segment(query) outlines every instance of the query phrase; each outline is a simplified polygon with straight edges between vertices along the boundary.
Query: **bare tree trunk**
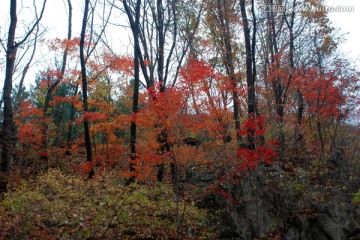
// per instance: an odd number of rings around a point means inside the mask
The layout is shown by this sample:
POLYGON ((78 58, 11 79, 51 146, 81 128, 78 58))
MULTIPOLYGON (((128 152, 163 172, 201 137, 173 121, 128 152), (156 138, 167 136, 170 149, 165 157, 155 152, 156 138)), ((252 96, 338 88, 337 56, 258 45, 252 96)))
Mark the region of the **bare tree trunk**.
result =
MULTIPOLYGON (((234 114, 234 118, 237 141, 238 145, 240 145, 242 141, 242 137, 239 133, 240 128, 239 107, 239 100, 238 95, 236 89, 237 83, 238 81, 235 75, 235 69, 233 59, 233 53, 231 39, 229 13, 230 9, 228 8, 230 7, 226 0, 217 0, 217 8, 220 28, 223 42, 222 40, 223 47, 225 51, 225 55, 223 58, 223 62, 226 68, 227 75, 229 80, 233 87, 232 95, 234 114)), ((224 136, 224 142, 228 137, 229 136, 224 136)))
MULTIPOLYGON (((297 124, 295 128, 295 151, 297 152, 296 156, 300 156, 303 151, 303 135, 301 131, 301 127, 302 123, 304 108, 304 103, 303 96, 299 88, 296 89, 297 107, 297 124)), ((293 0, 292 10, 291 15, 290 21, 289 23, 285 17, 285 19, 289 29, 289 52, 290 72, 289 77, 290 79, 295 72, 294 55, 294 43, 295 39, 294 32, 295 10, 296 4, 296 0, 293 0)))
MULTIPOLYGON (((67 47, 65 47, 63 55, 61 68, 60 70, 61 74, 62 75, 57 78, 55 82, 51 84, 47 91, 43 108, 43 116, 44 120, 43 127, 43 142, 42 146, 44 151, 46 151, 48 142, 47 136, 47 132, 48 126, 45 120, 46 118, 50 102, 54 91, 58 85, 62 80, 65 73, 66 65, 67 61, 68 51, 67 47)), ((67 40, 71 40, 72 34, 72 7, 71 0, 68 0, 68 29, 67 40)))
POLYGON ((4 86, 3 91, 4 113, 4 119, 2 129, 3 141, 1 157, 0 170, 4 172, 8 172, 12 161, 13 155, 13 147, 15 142, 15 138, 16 132, 13 120, 12 97, 11 98, 12 88, 13 72, 14 70, 17 50, 28 38, 32 33, 39 23, 43 15, 45 8, 46 0, 44 0, 42 8, 40 15, 24 36, 19 42, 15 42, 15 37, 17 22, 17 0, 10 0, 10 24, 8 34, 7 46, 6 59, 6 65, 4 86))
POLYGON ((317 130, 320 143, 321 152, 321 156, 323 154, 324 150, 324 140, 322 132, 322 128, 321 126, 320 119, 317 119, 317 130))
MULTIPOLYGON (((157 72, 160 85, 159 89, 161 93, 166 91, 166 86, 164 82, 164 48, 165 44, 164 27, 164 16, 163 9, 162 0, 157 0, 156 2, 157 14, 155 19, 157 20, 157 33, 158 37, 157 48, 157 57, 158 65, 157 72)), ((168 138, 167 129, 161 129, 161 133, 158 137, 158 141, 160 148, 161 154, 164 154, 166 148, 166 151, 171 151, 168 142, 168 138)), ((159 168, 157 177, 158 181, 162 181, 164 172, 164 163, 159 164, 159 168)), ((162 128, 161 123, 159 128, 162 128)))
MULTIPOLYGON (((88 112, 87 87, 86 60, 84 54, 85 36, 86 30, 87 20, 89 9, 89 0, 85 0, 85 7, 83 17, 81 33, 80 40, 80 61, 81 65, 82 83, 83 106, 84 115, 88 112)), ((91 147, 90 128, 88 120, 85 117, 83 123, 84 125, 85 143, 87 158, 87 162, 91 163, 92 161, 92 151, 91 147)), ((89 172, 88 178, 91 179, 94 175, 94 170, 92 166, 89 172)))
MULTIPOLYGON (((139 12, 138 41, 133 42, 137 50, 138 54, 137 56, 142 73, 148 90, 155 86, 155 71, 159 82, 159 91, 163 93, 166 92, 168 77, 173 76, 168 73, 174 66, 172 61, 176 58, 178 64, 175 68, 177 69, 172 80, 172 84, 175 84, 181 64, 190 44, 187 41, 180 53, 175 50, 179 45, 177 34, 177 24, 176 8, 177 0, 164 1, 160 0, 153 1, 147 0, 142 1, 142 4, 138 5, 139 1, 122 0, 125 11, 129 19, 131 29, 134 31, 135 27, 135 15, 137 12, 136 8, 139 7, 139 12), (166 51, 164 50, 169 45, 169 49, 166 51)), ((160 140, 160 136, 158 136, 159 150, 164 146, 163 150, 170 149, 170 145, 167 138, 160 140), (165 145, 159 142, 165 140, 165 145)), ((158 124, 154 127, 161 132, 166 131, 165 127, 158 124)), ((156 101, 157 97, 155 93, 149 91, 151 100, 156 101)), ((159 166, 158 179, 162 179, 162 172, 163 166, 159 166)), ((188 41, 192 40, 195 34, 195 29, 188 37, 188 41)), ((200 12, 194 27, 197 28, 200 16, 200 12)), ((131 152, 136 152, 133 147, 131 152)), ((132 125, 133 131, 136 125, 132 125)), ((132 137, 134 142, 136 140, 132 137)))
MULTIPOLYGON (((60 115, 57 120, 58 120, 58 124, 56 128, 56 134, 53 145, 57 147, 61 145, 63 141, 62 133, 63 129, 63 121, 65 109, 64 103, 62 104, 60 104, 60 105, 57 112, 61 114, 60 115)), ((56 109, 53 109, 52 112, 54 115, 54 110, 56 109)))
MULTIPOLYGON (((322 128, 319 116, 318 116, 316 121, 317 126, 317 130, 320 143, 321 151, 320 159, 321 158, 324 151, 325 144, 322 132, 322 128)), ((317 53, 317 63, 321 76, 325 75, 324 74, 323 66, 323 54, 318 50, 317 50, 316 55, 317 53)), ((319 107, 320 103, 320 98, 321 86, 320 84, 318 91, 317 107, 319 107)), ((318 34, 316 30, 315 32, 314 41, 314 45, 316 49, 318 49, 317 41, 317 38, 318 34)))
MULTIPOLYGON (((156 0, 156 10, 157 11, 153 10, 153 17, 155 21, 157 39, 156 44, 157 52, 156 50, 157 71, 157 75, 159 83, 159 93, 166 93, 166 83, 168 75, 168 71, 170 62, 170 58, 173 53, 173 48, 174 50, 177 34, 177 24, 175 6, 176 1, 169 1, 165 3, 172 4, 170 8, 170 4, 165 7, 171 12, 173 18, 174 28, 172 35, 172 46, 168 56, 168 61, 165 61, 165 51, 164 53, 166 33, 164 13, 165 9, 162 0, 156 0)), ((170 151, 170 145, 168 141, 168 130, 161 124, 156 124, 155 128, 160 129, 160 134, 158 134, 157 140, 159 144, 161 154, 163 154, 170 151)), ((159 167, 157 176, 157 180, 161 182, 163 180, 164 170, 164 163, 160 163, 158 167, 159 167)), ((176 170, 173 163, 171 163, 171 167, 174 179, 176 170)), ((156 92, 152 97, 155 102, 156 100, 156 92)), ((154 85, 150 85, 147 87, 151 87, 154 85)))
MULTIPOLYGON (((133 93, 133 99, 132 112, 133 116, 138 113, 139 105, 138 107, 140 80, 139 78, 140 72, 139 58, 140 54, 139 44, 140 18, 140 12, 141 0, 137 0, 135 10, 135 20, 134 20, 126 0, 122 0, 131 26, 134 42, 134 75, 135 79, 133 93)), ((136 123, 133 118, 131 122, 130 133, 130 147, 131 153, 130 172, 135 173, 136 150, 137 132, 137 127, 136 123)), ((130 179, 130 182, 134 181, 136 177, 132 176, 130 179)))
POLYGON ((10 24, 9 28, 7 45, 6 62, 5 79, 3 91, 4 112, 3 129, 3 141, 2 152, 1 167, 1 171, 8 172, 12 159, 12 145, 13 145, 11 137, 14 132, 13 130, 14 126, 13 119, 12 102, 11 98, 12 86, 12 79, 15 62, 17 49, 18 46, 15 43, 15 34, 17 22, 17 17, 16 8, 17 0, 11 0, 10 5, 10 24))
MULTIPOLYGON (((255 46, 251 47, 251 39, 250 32, 247 15, 245 5, 245 0, 240 0, 240 6, 243 25, 244 36, 245 40, 246 60, 246 65, 247 87, 248 88, 247 93, 248 116, 248 118, 255 118, 256 103, 255 94, 255 81, 254 70, 253 66, 254 60, 252 59, 256 56, 253 56, 254 52, 255 46)), ((252 129, 247 136, 248 141, 247 148, 251 149, 255 149, 255 142, 254 135, 252 129)), ((252 5, 254 1, 252 0, 252 5)), ((252 43, 255 44, 255 42, 252 43)))
MULTIPOLYGON (((283 159, 284 154, 285 150, 285 136, 283 128, 284 128, 284 108, 286 96, 286 92, 280 78, 276 77, 271 81, 275 102, 275 109, 276 117, 275 115, 278 130, 279 150, 278 148, 279 158, 283 159)), ((268 28, 268 36, 271 59, 271 62, 276 68, 280 68, 279 49, 278 50, 277 34, 282 29, 276 29, 275 16, 275 12, 267 12, 267 19, 269 27, 268 28)), ((273 0, 269 0, 267 4, 273 5, 273 0)), ((282 26, 282 24, 279 25, 282 26)))

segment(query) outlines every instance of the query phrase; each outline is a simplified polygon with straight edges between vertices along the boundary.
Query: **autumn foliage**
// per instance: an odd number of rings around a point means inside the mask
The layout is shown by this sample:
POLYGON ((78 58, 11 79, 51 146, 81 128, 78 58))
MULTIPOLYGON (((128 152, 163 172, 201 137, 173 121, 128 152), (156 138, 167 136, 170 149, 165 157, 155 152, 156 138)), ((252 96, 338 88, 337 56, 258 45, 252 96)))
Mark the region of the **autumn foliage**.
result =
POLYGON ((11 0, 9 33, 4 32, 4 39, 0 39, 5 58, 0 60, 0 70, 5 72, 5 80, 0 105, 4 110, 0 114, 3 127, 0 133, 1 158, 0 171, 0 238, 29 239, 210 239, 236 238, 253 239, 274 239, 280 231, 289 231, 306 217, 308 230, 313 222, 308 209, 327 200, 328 195, 318 196, 318 191, 306 193, 307 189, 331 189, 348 197, 358 191, 360 169, 359 160, 359 73, 357 63, 338 54, 337 49, 342 40, 330 22, 322 0, 283 1, 207 0, 156 1, 142 0, 105 1, 101 4, 96 1, 85 0, 81 36, 74 36, 72 30, 79 27, 73 19, 72 10, 78 7, 66 0, 68 37, 49 36, 41 20, 45 8, 46 0, 40 14, 37 2, 27 7, 27 1, 21 1, 21 8, 35 14, 32 23, 21 17, 22 31, 15 21, 22 11, 16 8, 16 0, 11 0), (283 202, 291 206, 295 197, 315 200, 300 210, 301 204, 287 208, 281 201, 283 189, 289 190, 289 198, 283 202), (271 237, 262 235, 260 223, 268 217, 282 220, 266 223, 266 229, 274 227, 271 237), (228 225, 221 236, 213 233, 213 228, 224 223, 228 225), (262 215, 259 210, 272 201, 272 209, 262 215), (263 11, 265 7, 285 6, 281 11, 263 11), (247 223, 250 227, 244 236, 237 233, 247 223), (256 204, 248 208, 255 196, 256 204), (131 40, 122 42, 125 36, 131 40))

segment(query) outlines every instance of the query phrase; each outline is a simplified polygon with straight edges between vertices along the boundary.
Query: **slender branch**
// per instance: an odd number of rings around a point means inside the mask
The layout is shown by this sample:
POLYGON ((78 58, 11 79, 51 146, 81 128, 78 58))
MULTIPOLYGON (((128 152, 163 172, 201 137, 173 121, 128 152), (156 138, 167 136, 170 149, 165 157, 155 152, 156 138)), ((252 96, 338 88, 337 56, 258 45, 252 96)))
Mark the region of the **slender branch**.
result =
POLYGON ((42 9, 40 15, 37 19, 33 26, 30 29, 20 42, 19 42, 15 44, 15 48, 16 48, 23 44, 28 38, 32 33, 37 25, 39 24, 41 19, 42 19, 46 4, 47 0, 44 0, 42 7, 42 9))

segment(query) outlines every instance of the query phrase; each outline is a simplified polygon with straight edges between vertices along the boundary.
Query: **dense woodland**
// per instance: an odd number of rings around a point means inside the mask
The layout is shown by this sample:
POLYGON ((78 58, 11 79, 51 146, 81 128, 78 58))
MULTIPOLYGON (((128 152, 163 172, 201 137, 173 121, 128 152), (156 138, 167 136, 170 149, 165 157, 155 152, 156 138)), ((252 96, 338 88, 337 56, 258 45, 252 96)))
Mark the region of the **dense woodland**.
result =
POLYGON ((25 21, 17 21, 23 7, 22 1, 10 0, 9 22, 1 33, 0 68, 4 85, 1 100, 1 134, 0 213, 1 239, 347 239, 360 237, 360 181, 359 76, 358 65, 337 50, 344 39, 329 21, 324 1, 319 0, 64 0, 67 16, 63 21, 67 31, 67 36, 49 36, 41 20, 51 2, 35 0, 28 7, 33 14, 25 21), (123 55, 109 38, 112 33, 128 36, 129 53, 123 55), (38 51, 49 52, 51 58, 33 77, 28 72, 34 69, 38 51), (74 26, 73 8, 75 4, 83 6, 81 26, 74 26), (76 36, 74 28, 82 29, 76 36))

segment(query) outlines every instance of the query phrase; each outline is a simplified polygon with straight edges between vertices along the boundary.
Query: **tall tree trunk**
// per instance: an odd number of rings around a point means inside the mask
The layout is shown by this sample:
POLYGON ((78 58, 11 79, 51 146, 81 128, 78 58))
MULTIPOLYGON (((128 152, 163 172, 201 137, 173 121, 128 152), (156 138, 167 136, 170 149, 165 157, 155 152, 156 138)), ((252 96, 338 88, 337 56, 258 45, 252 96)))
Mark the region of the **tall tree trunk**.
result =
POLYGON ((321 124, 320 119, 317 119, 316 121, 318 135, 319 139, 321 152, 321 157, 324 151, 324 139, 323 137, 321 124))
MULTIPOLYGON (((236 78, 235 73, 235 69, 233 59, 233 53, 231 41, 230 24, 228 13, 230 7, 226 0, 218 0, 217 3, 219 21, 222 34, 222 36, 225 52, 225 56, 223 60, 229 80, 233 88, 232 95, 234 114, 234 118, 237 141, 238 145, 240 145, 242 141, 242 137, 239 133, 240 128, 239 105, 239 100, 236 88, 238 80, 236 78)), ((224 136, 224 142, 228 137, 229 136, 224 136)))
POLYGON ((4 86, 3 91, 4 113, 3 127, 2 129, 3 133, 2 134, 3 136, 1 162, 1 171, 5 172, 9 171, 10 164, 12 160, 12 147, 13 145, 12 136, 14 133, 14 128, 13 115, 11 95, 12 91, 12 82, 13 72, 15 64, 16 54, 18 45, 15 44, 15 36, 17 21, 17 15, 16 11, 17 1, 15 0, 10 0, 10 24, 9 28, 7 45, 6 60, 6 65, 4 86))
MULTIPOLYGON (((302 128, 302 123, 304 108, 304 103, 303 96, 299 88, 296 89, 297 101, 297 114, 296 118, 297 120, 297 124, 295 128, 295 151, 297 152, 297 156, 300 156, 303 151, 303 136, 301 128, 302 128)), ((295 73, 294 54, 294 43, 295 39, 294 32, 294 25, 295 17, 296 1, 298 0, 293 0, 290 22, 286 21, 287 24, 289 29, 289 51, 290 73, 290 78, 295 73)))
MULTIPOLYGON (((284 154, 285 150, 285 136, 283 128, 284 128, 284 122, 283 120, 284 114, 285 94, 284 87, 281 81, 283 80, 276 76, 271 82, 274 95, 275 103, 275 109, 276 117, 275 115, 278 131, 279 150, 277 150, 279 155, 279 159, 283 159, 284 154)), ((278 32, 282 29, 276 29, 275 17, 275 13, 271 11, 267 11, 267 19, 269 27, 268 28, 268 34, 271 62, 278 70, 280 67, 279 50, 278 46, 277 37, 278 32)), ((273 0, 269 0, 268 2, 270 6, 274 5, 273 0)))
MULTIPOLYGON (((317 39, 318 33, 315 29, 314 40, 314 45, 317 50, 316 52, 317 56, 317 63, 320 75, 322 76, 324 75, 323 62, 323 55, 321 52, 318 48, 317 39)), ((325 144, 324 141, 321 124, 319 116, 317 116, 317 127, 318 135, 320 143, 321 150, 321 154, 320 158, 321 158, 324 151, 325 144)), ((317 107, 319 107, 320 103, 320 98, 321 88, 321 84, 317 90, 318 92, 317 107)))
MULTIPOLYGON (((156 5, 157 10, 157 14, 155 18, 157 22, 157 33, 158 37, 157 48, 157 61, 158 66, 157 71, 159 83, 159 88, 160 93, 166 92, 166 85, 164 73, 164 66, 165 60, 164 49, 165 45, 164 22, 164 12, 162 0, 157 0, 156 5)), ((168 130, 162 126, 161 122, 157 127, 161 131, 157 138, 157 140, 160 146, 160 151, 162 155, 165 153, 165 149, 168 153, 170 150, 170 145, 168 141, 168 130)), ((157 176, 157 180, 161 182, 163 180, 164 170, 164 163, 160 163, 157 176)), ((171 168, 173 173, 177 172, 176 171, 174 164, 175 163, 171 163, 171 168)), ((154 100, 156 100, 156 96, 154 94, 154 100)), ((173 175, 175 181, 175 175, 173 175)), ((176 19, 173 20, 176 21, 176 19)))
MULTIPOLYGON (((185 44, 183 51, 177 51, 179 46, 177 35, 177 28, 176 5, 178 1, 174 0, 164 1, 160 0, 152 1, 147 0, 141 2, 140 11, 141 22, 139 19, 138 34, 139 40, 134 42, 138 50, 139 69, 141 67, 142 75, 146 83, 146 87, 149 91, 149 97, 154 101, 158 100, 156 94, 157 90, 163 93, 166 91, 168 77, 171 76, 173 81, 172 84, 175 84, 181 64, 186 53, 190 43, 185 44), (168 74, 174 67, 172 60, 176 57, 178 63, 175 75, 168 74), (150 91, 155 85, 155 73, 156 71, 159 83, 159 88, 154 91, 150 91), (170 47, 165 51, 166 46, 170 47)), ((137 1, 122 0, 124 8, 129 20, 132 31, 135 29, 135 23, 136 5, 137 1)), ((166 127, 158 123, 155 127, 159 132, 166 131, 166 127)), ((200 12, 194 27, 197 28, 200 16, 200 12)), ((188 36, 189 39, 193 39, 195 31, 188 36)), ((160 152, 162 145, 158 137, 159 148, 160 152)), ((164 142, 168 143, 167 136, 164 142)), ((157 176, 162 176, 161 171, 157 176)), ((164 151, 168 148, 165 146, 164 151)))
MULTIPOLYGON (((252 61, 252 74, 254 89, 253 95, 254 101, 255 114, 254 117, 259 117, 261 114, 258 107, 256 96, 255 87, 255 83, 257 75, 256 60, 255 55, 256 57, 256 46, 257 26, 257 21, 255 13, 255 5, 254 1, 251 2, 251 6, 252 24, 253 24, 252 31, 251 49, 252 61)), ((258 138, 259 145, 262 146, 265 144, 265 136, 261 134, 258 138)), ((262 131, 263 129, 264 125, 260 124, 258 126, 262 131)))
POLYGON ((3 141, 1 157, 0 170, 4 172, 8 172, 13 156, 12 148, 13 148, 15 142, 16 132, 13 119, 12 99, 11 95, 12 91, 12 87, 13 73, 15 65, 16 55, 18 47, 22 45, 27 40, 39 23, 42 18, 45 8, 46 4, 46 0, 43 3, 41 12, 34 23, 25 34, 23 38, 19 42, 15 42, 15 37, 17 21, 17 0, 10 0, 10 24, 8 34, 6 56, 6 61, 5 78, 3 91, 4 113, 4 119, 2 129, 3 141))
MULTIPOLYGON (((244 36, 245 40, 246 60, 246 66, 247 88, 248 88, 247 93, 248 116, 248 118, 255 118, 256 103, 255 94, 255 84, 253 64, 254 62, 253 57, 254 59, 253 53, 255 48, 251 46, 251 39, 250 32, 247 15, 245 5, 245 0, 240 0, 240 6, 243 25, 244 36)), ((247 148, 251 149, 255 149, 255 143, 254 134, 252 130, 250 130, 247 136, 248 141, 247 148)))
MULTIPOLYGON (((57 120, 58 120, 58 124, 56 128, 56 134, 53 145, 57 147, 61 145, 63 141, 63 135, 62 137, 63 129, 63 121, 65 110, 65 108, 64 103, 62 103, 56 113, 56 114, 60 115, 57 120)), ((55 109, 53 111, 52 109, 53 115, 55 109)))
POLYGON ((160 92, 165 92, 164 73, 164 49, 165 45, 164 26, 164 21, 162 0, 157 0, 157 28, 158 40, 157 53, 158 69, 157 71, 158 77, 160 84, 160 92))
MULTIPOLYGON (((136 4, 135 13, 135 21, 131 20, 132 16, 127 5, 125 0, 124 1, 124 6, 126 6, 126 10, 130 22, 134 22, 131 25, 133 35, 134 43, 134 73, 135 81, 134 79, 133 100, 132 111, 133 117, 131 122, 130 133, 130 147, 131 153, 130 172, 135 173, 136 157, 137 126, 134 118, 137 113, 139 108, 138 103, 139 99, 139 95, 140 79, 139 80, 140 72, 139 58, 140 54, 139 44, 140 18, 140 12, 141 0, 137 0, 136 4)), ((130 182, 134 181, 135 176, 130 177, 130 182)))
MULTIPOLYGON (((84 54, 85 37, 87 21, 88 14, 89 8, 89 0, 85 0, 85 5, 83 17, 81 33, 80 40, 80 60, 81 66, 82 84, 83 106, 84 115, 88 112, 87 87, 86 60, 84 54)), ((84 125, 85 143, 87 158, 87 162, 91 163, 92 161, 92 151, 91 147, 90 128, 88 120, 85 117, 83 123, 84 125)), ((90 180, 94 175, 94 170, 92 166, 91 168, 88 177, 90 180)))
MULTIPOLYGON (((62 75, 57 78, 55 82, 51 84, 47 91, 43 108, 43 116, 44 120, 43 127, 43 141, 42 146, 44 151, 46 151, 48 142, 47 136, 47 132, 48 126, 46 122, 46 118, 49 106, 52 96, 53 93, 56 88, 62 80, 65 73, 66 66, 67 62, 68 51, 67 47, 65 47, 63 55, 61 68, 60 70, 61 74, 62 75)), ((67 40, 71 40, 72 34, 72 7, 71 0, 68 0, 68 29, 67 40)))

